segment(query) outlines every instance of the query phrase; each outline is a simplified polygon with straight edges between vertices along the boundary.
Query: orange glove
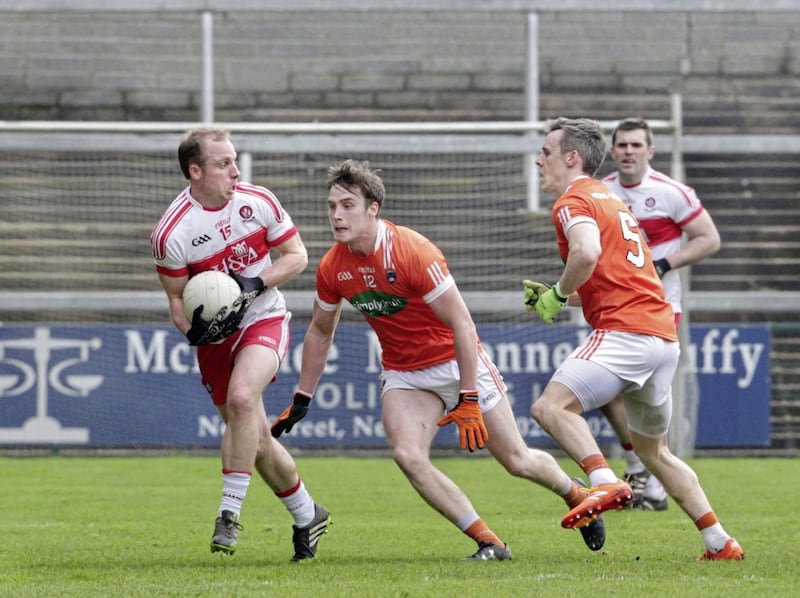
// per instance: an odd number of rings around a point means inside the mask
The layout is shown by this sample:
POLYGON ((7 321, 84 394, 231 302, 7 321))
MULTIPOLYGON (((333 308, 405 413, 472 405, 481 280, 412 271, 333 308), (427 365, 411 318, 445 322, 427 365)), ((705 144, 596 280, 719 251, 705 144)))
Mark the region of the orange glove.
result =
POLYGON ((480 410, 477 391, 460 391, 459 400, 455 408, 437 422, 439 427, 455 422, 459 429, 460 449, 468 448, 470 452, 483 448, 489 437, 480 410))

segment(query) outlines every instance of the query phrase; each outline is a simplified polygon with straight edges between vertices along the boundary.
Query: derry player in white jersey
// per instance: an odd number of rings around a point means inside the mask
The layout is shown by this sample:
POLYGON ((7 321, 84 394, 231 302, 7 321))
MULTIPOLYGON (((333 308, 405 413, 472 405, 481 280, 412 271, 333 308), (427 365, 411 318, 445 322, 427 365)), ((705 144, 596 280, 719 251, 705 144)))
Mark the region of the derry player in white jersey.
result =
MULTIPOLYGON (((702 205, 693 189, 653 169, 650 164, 655 152, 652 132, 647 122, 639 118, 628 118, 619 122, 612 135, 611 155, 618 169, 602 181, 617 194, 636 217, 650 247, 658 274, 662 279, 666 299, 672 305, 677 328, 681 315, 681 282, 677 271, 680 267, 697 263, 720 249, 720 237, 712 218, 702 205), (683 235, 688 238, 683 244, 683 235)), ((634 491, 633 507, 648 510, 665 510, 668 505, 665 492, 660 482, 647 471, 632 449, 627 429, 627 422, 622 402, 619 397, 602 409, 617 434, 625 453, 627 463, 624 476, 634 491)))
POLYGON ((159 279, 167 295, 172 321, 196 349, 202 381, 226 425, 221 445, 222 469, 222 491, 210 551, 233 555, 238 545, 241 510, 251 480, 253 467, 293 517, 294 562, 315 557, 319 537, 328 529, 329 511, 315 502, 298 475, 293 458, 283 446, 271 436, 262 396, 267 385, 274 379, 288 348, 290 313, 277 286, 301 273, 308 263, 307 251, 293 222, 276 197, 266 188, 240 182, 235 150, 227 130, 204 128, 186 132, 178 149, 180 167, 189 184, 170 205, 152 231, 151 242, 159 279), (190 277, 211 269, 229 273, 242 289, 237 308, 228 313, 226 307, 210 322, 202 321, 198 307, 191 322, 184 314, 182 292, 190 277), (273 249, 280 256, 273 262, 269 256, 273 249))

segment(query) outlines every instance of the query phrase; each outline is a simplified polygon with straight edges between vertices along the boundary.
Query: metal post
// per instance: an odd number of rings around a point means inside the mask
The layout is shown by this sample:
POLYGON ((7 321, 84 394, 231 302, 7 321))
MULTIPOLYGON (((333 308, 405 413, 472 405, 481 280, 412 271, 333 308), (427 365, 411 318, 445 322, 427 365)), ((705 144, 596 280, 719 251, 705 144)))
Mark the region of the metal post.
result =
POLYGON ((209 11, 202 12, 202 66, 201 121, 208 124, 214 122, 214 74, 213 51, 213 13, 209 11))
POLYGON ((676 180, 683 182, 685 176, 682 145, 683 130, 682 125, 682 97, 680 93, 674 93, 670 95, 672 132, 673 142, 671 169, 671 176, 676 180))
MULTIPOLYGON (((690 312, 687 306, 690 289, 691 268, 687 266, 681 269, 680 278, 681 282, 683 310, 678 332, 679 341, 681 346, 681 355, 672 385, 673 399, 673 417, 668 437, 670 448, 678 457, 689 458, 693 456, 695 446, 699 392, 694 365, 690 360, 690 312)), ((683 133, 682 120, 682 96, 678 92, 670 95, 671 109, 671 119, 673 143, 671 166, 671 177, 683 183, 685 176, 682 142, 683 133)))
MULTIPOLYGON (((530 11, 527 15, 526 40, 527 45, 525 89, 526 97, 526 110, 525 117, 528 122, 536 121, 539 117, 539 70, 538 13, 530 11)), ((535 153, 524 155, 524 171, 527 182, 527 202, 529 211, 539 211, 539 181, 538 172, 534 165, 535 153)))
POLYGON ((240 180, 243 182, 252 183, 252 153, 245 151, 238 156, 238 165, 240 172, 240 180))

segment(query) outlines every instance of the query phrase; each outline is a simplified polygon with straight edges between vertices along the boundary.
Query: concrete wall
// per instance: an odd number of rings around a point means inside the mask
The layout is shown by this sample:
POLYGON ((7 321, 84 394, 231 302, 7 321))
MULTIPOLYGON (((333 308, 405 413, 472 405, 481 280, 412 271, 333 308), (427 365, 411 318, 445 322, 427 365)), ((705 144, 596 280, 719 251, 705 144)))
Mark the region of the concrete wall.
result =
MULTIPOLYGON (((428 119, 518 119, 524 116, 524 81, 526 53, 526 16, 518 13, 218 13, 214 19, 216 120, 364 120, 405 118, 428 119)), ((729 96, 769 87, 772 98, 800 97, 800 13, 553 13, 539 14, 539 56, 542 111, 562 112, 559 97, 585 93, 651 96, 681 90, 692 96, 729 96)), ((201 58, 201 18, 199 14, 111 13, 3 13, 0 19, 0 119, 28 119, 169 120, 192 121, 200 118, 201 58)))

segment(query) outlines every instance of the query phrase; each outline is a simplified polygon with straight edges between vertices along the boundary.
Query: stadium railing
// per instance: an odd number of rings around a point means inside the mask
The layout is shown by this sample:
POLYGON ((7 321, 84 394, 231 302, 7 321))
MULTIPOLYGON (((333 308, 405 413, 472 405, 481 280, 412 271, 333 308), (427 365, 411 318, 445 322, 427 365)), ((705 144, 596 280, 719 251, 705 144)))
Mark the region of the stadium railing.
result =
MULTIPOLYGON (((348 123, 213 123, 218 127, 230 129, 240 155, 243 180, 253 180, 252 159, 254 154, 301 154, 306 153, 338 155, 399 154, 428 156, 436 154, 492 154, 529 156, 541 146, 543 121, 493 121, 489 122, 348 123)), ((207 123, 133 122, 0 121, 0 152, 53 152, 64 154, 75 152, 160 153, 173 155, 180 135, 187 130, 207 123)), ((655 133, 669 133, 659 139, 660 154, 671 156, 671 174, 680 181, 683 177, 683 153, 736 154, 781 153, 800 154, 800 135, 683 135, 680 123, 680 96, 672 97, 673 119, 649 121, 655 133)), ((0 309, 14 308, 25 310, 56 309, 95 310, 163 309, 160 293, 126 290, 117 291, 0 291, 0 309)), ((687 300, 690 309, 695 306, 711 311, 736 311, 744 303, 756 301, 761 311, 782 312, 796 310, 800 291, 692 291, 687 300)), ((516 306, 515 295, 502 291, 498 292, 468 292, 473 310, 496 310, 500 306, 516 306)), ((538 211, 538 198, 527 197, 527 210, 538 211)), ((600 123, 609 134, 617 122, 604 121, 600 123)), ((527 177, 522 159, 518 176, 527 177)), ((288 290, 301 298, 305 292, 288 290)))

